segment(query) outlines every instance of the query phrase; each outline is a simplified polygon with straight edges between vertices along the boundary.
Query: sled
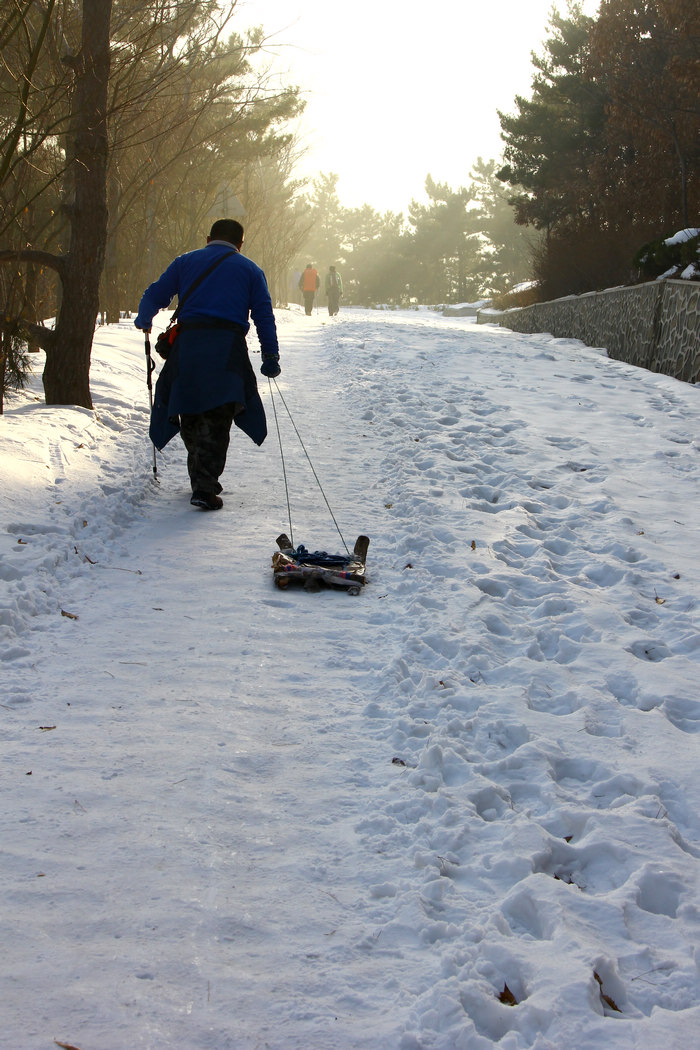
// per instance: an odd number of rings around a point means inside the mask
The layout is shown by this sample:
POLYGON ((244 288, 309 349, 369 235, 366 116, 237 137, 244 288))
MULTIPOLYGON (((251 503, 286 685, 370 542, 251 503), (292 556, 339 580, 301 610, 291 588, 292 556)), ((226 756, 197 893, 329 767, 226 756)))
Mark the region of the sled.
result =
POLYGON ((283 590, 293 583, 299 583, 308 591, 319 591, 323 585, 344 588, 350 595, 357 595, 366 582, 365 573, 365 564, 369 541, 367 536, 361 535, 357 538, 352 555, 331 554, 321 551, 309 552, 302 544, 295 549, 286 534, 281 534, 276 541, 279 548, 272 556, 272 563, 275 585, 283 590))

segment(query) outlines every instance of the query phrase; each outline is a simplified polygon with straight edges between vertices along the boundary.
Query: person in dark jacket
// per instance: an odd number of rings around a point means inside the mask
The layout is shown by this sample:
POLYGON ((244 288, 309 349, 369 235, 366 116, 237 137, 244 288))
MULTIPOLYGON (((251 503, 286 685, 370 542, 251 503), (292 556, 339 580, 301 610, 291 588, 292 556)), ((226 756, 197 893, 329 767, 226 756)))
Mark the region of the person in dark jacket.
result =
POLYGON ((334 265, 331 265, 325 279, 325 289, 327 298, 328 310, 330 316, 338 315, 339 310, 339 304, 342 293, 342 280, 334 265))
POLYGON ((232 421, 260 447, 267 436, 266 418, 246 344, 250 316, 255 324, 262 352, 261 374, 271 379, 280 374, 279 351, 274 313, 264 272, 241 253, 244 229, 236 220, 220 219, 213 224, 205 247, 179 256, 144 293, 134 323, 137 328, 150 333, 153 317, 177 295, 183 306, 177 317, 178 333, 156 384, 150 427, 151 441, 160 450, 180 431, 188 454, 187 465, 192 489, 191 504, 204 509, 220 509, 223 505, 219 477, 224 471, 232 421), (208 269, 207 275, 193 287, 208 269))

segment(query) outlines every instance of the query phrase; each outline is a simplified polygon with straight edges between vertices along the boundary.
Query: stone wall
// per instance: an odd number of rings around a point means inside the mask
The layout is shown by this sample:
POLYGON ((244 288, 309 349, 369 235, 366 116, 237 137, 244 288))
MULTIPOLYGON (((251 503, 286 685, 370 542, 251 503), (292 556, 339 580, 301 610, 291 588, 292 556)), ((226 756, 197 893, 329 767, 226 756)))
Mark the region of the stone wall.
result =
POLYGON ((505 311, 481 310, 477 316, 477 323, 494 323, 524 333, 547 332, 558 338, 575 338, 591 346, 607 348, 610 357, 693 383, 700 382, 700 283, 667 279, 631 287, 616 288, 505 311))

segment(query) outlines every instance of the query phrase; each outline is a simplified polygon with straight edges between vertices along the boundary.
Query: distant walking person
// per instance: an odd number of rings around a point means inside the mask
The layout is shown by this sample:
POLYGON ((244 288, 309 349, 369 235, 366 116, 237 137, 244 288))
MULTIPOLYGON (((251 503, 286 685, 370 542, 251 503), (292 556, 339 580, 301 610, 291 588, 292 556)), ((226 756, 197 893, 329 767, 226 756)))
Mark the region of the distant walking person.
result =
POLYGON ((250 315, 255 324, 262 352, 261 374, 272 379, 280 373, 278 340, 274 315, 265 275, 257 265, 241 254, 244 230, 236 220, 222 219, 213 224, 205 247, 177 257, 143 295, 134 325, 150 333, 153 318, 160 309, 167 307, 177 293, 180 306, 177 321, 177 334, 156 384, 150 431, 154 446, 161 450, 179 430, 188 453, 187 466, 192 489, 191 504, 208 511, 222 508, 220 476, 224 470, 232 421, 259 446, 267 435, 266 417, 246 344, 250 315))
POLYGON ((342 295, 342 280, 340 276, 336 271, 335 266, 331 265, 325 279, 325 288, 328 304, 328 311, 331 316, 338 314, 339 310, 339 302, 342 295))
POLYGON ((301 275, 299 281, 299 287, 303 294, 305 310, 306 315, 311 315, 315 298, 316 292, 320 286, 320 279, 317 271, 309 262, 301 275))

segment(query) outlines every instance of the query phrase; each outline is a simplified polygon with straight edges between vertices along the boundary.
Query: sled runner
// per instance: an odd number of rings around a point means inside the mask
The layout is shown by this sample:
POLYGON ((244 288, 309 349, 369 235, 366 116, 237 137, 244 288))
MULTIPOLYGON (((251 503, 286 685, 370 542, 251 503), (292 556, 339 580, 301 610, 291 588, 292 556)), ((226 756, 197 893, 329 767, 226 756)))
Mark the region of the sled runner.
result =
POLYGON ((357 538, 352 555, 330 554, 323 551, 309 552, 302 544, 295 549, 287 535, 282 533, 277 539, 278 550, 271 556, 275 583, 282 590, 294 582, 301 583, 306 591, 318 591, 322 585, 336 586, 346 588, 349 594, 358 594, 365 583, 365 564, 369 541, 367 536, 361 535, 357 538))

